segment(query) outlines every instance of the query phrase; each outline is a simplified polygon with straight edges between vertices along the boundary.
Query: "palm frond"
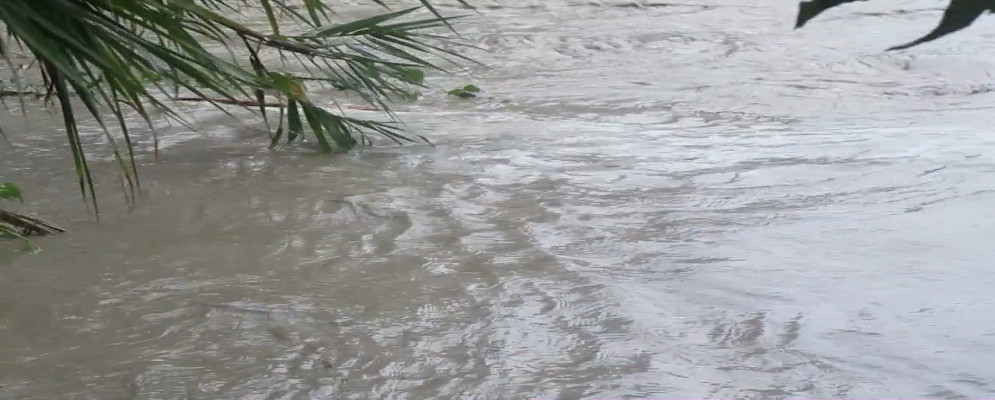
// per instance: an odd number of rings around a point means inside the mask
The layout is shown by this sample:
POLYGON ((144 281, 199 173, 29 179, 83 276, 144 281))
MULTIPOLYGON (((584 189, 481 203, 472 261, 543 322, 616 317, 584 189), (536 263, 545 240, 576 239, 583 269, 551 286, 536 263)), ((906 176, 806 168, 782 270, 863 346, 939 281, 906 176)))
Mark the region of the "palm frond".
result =
POLYGON ((346 150, 369 142, 366 135, 373 132, 398 143, 425 139, 397 129, 392 123, 359 120, 325 109, 307 90, 316 85, 350 89, 371 106, 392 116, 388 103, 393 96, 409 94, 408 86, 423 86, 424 69, 444 70, 439 63, 469 59, 459 52, 460 44, 434 30, 451 27, 454 17, 445 17, 426 0, 419 6, 336 24, 330 21, 326 0, 53 0, 0 0, 0 21, 6 28, 6 35, 0 36, 0 54, 19 89, 23 83, 23 71, 14 67, 12 45, 20 45, 38 61, 37 66, 47 91, 45 101, 57 101, 63 117, 69 147, 81 192, 96 209, 95 184, 80 136, 80 109, 97 122, 112 145, 112 155, 130 192, 139 186, 133 143, 125 118, 135 114, 151 127, 154 114, 185 122, 173 103, 182 91, 228 112, 224 106, 234 104, 261 115, 271 130, 271 145, 313 138, 324 151, 346 150), (272 124, 267 112, 274 107, 279 109, 278 119, 272 124), (263 20, 269 31, 253 28, 263 20), (275 54, 281 62, 268 62, 275 54))

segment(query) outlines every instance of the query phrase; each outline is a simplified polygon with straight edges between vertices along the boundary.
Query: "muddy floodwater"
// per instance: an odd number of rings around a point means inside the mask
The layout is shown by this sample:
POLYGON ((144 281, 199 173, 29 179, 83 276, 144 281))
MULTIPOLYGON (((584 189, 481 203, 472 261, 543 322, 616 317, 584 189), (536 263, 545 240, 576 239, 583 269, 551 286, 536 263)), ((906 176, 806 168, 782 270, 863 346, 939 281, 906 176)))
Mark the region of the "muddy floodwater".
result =
MULTIPOLYGON (((28 201, 15 207, 60 223, 69 233, 38 240, 44 251, 30 256, 6 242, 0 255, 0 399, 247 399, 983 398, 995 396, 995 20, 986 16, 965 32, 907 51, 885 53, 884 48, 917 38, 936 24, 946 3, 930 0, 866 2, 825 13, 803 30, 793 31, 795 0, 688 0, 674 3, 481 0, 480 12, 459 26, 466 40, 482 48, 472 56, 487 64, 432 77, 422 100, 398 106, 407 125, 436 144, 395 147, 386 142, 345 155, 322 157, 299 145, 270 151, 257 126, 202 108, 200 130, 164 129, 157 161, 145 135, 140 143, 144 193, 133 212, 124 207, 112 162, 95 159, 104 207, 98 224, 80 200, 57 116, 36 110, 28 127, 19 112, 1 118, 15 147, 0 143, 0 178, 20 183, 28 201), (469 83, 484 88, 485 99, 447 98, 444 90, 469 83)), ((87 139, 99 145, 103 137, 95 130, 87 139)), ((450 4, 442 12, 466 12, 450 4)))

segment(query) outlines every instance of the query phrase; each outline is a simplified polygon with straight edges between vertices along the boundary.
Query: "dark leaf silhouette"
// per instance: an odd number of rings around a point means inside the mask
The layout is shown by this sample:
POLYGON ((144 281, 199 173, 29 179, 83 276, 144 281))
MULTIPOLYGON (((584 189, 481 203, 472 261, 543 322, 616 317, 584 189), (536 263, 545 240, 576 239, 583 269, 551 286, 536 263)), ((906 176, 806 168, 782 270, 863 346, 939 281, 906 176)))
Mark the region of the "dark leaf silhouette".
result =
MULTIPOLYGON (((995 12, 995 0, 951 0, 938 26, 925 36, 908 43, 892 47, 886 50, 892 51, 911 48, 920 44, 932 41, 961 30, 969 26, 974 22, 986 11, 995 12)), ((796 25, 796 29, 803 27, 806 23, 828 9, 848 3, 867 0, 812 0, 800 2, 796 25)))
POLYGON ((905 49, 940 38, 949 34, 963 29, 969 26, 981 16, 985 11, 995 11, 995 0, 952 0, 946 10, 938 26, 932 31, 926 35, 914 41, 901 45, 892 47, 887 50, 896 50, 905 49))
POLYGON ((865 0, 813 0, 809 1, 804 1, 799 4, 799 12, 798 14, 795 28, 797 29, 802 27, 809 21, 828 9, 841 5, 857 1, 867 1, 865 0))

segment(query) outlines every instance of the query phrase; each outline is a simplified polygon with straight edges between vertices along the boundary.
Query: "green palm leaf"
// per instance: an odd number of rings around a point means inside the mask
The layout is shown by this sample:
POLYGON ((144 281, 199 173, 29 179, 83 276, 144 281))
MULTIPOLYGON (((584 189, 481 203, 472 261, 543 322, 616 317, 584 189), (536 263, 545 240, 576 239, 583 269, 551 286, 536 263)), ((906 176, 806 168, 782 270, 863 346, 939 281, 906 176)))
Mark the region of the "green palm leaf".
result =
POLYGON ((366 103, 392 116, 388 101, 394 95, 408 95, 408 85, 423 85, 424 69, 444 69, 431 59, 453 62, 466 57, 451 49, 462 46, 433 30, 451 27, 452 17, 445 17, 426 0, 419 6, 343 23, 330 23, 326 0, 7 0, 0 2, 0 20, 8 33, 0 36, 0 53, 19 88, 25 78, 12 62, 11 45, 20 45, 37 60, 49 101, 57 101, 64 120, 69 147, 81 192, 96 209, 95 185, 79 129, 80 118, 94 118, 111 144, 113 159, 121 169, 123 181, 132 193, 139 184, 132 137, 126 122, 129 115, 137 115, 151 128, 153 115, 162 115, 184 122, 172 103, 181 92, 192 93, 191 99, 208 102, 223 111, 233 103, 261 115, 271 132, 272 145, 314 139, 323 151, 339 151, 370 143, 366 135, 373 132, 399 144, 426 138, 401 131, 392 124, 354 119, 318 106, 308 95, 308 87, 319 85, 355 90, 366 103), (248 4, 264 17, 270 32, 255 30, 251 18, 242 13, 238 3, 248 4), (272 127, 268 112, 278 107, 279 117, 272 127), (279 55, 280 63, 266 63, 264 55, 279 55), (422 9, 429 12, 421 17, 414 16, 422 9), (302 33, 293 33, 301 27, 309 27, 302 33), (277 97, 277 101, 267 100, 267 94, 277 97), (309 75, 298 74, 303 68, 309 75))

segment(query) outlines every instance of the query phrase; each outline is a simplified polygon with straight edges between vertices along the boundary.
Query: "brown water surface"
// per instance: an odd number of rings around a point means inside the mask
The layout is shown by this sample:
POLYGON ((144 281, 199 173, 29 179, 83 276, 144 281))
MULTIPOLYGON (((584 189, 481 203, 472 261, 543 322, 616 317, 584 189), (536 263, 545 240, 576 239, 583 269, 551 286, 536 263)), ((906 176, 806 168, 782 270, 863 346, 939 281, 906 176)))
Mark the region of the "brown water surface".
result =
POLYGON ((995 136, 995 95, 990 93, 995 62, 995 19, 984 19, 966 32, 905 52, 882 52, 928 31, 940 17, 939 2, 922 0, 853 5, 828 13, 802 31, 793 31, 795 0, 689 1, 653 6, 565 0, 521 2, 490 2, 461 28, 488 67, 430 79, 440 89, 474 82, 494 98, 463 102, 434 90, 402 116, 412 129, 431 138, 438 147, 381 145, 339 157, 316 156, 301 148, 265 150, 266 137, 251 125, 200 110, 202 132, 165 129, 158 163, 143 150, 145 195, 133 214, 121 205, 111 163, 98 160, 104 219, 97 225, 81 204, 56 117, 31 110, 39 119, 26 129, 18 115, 1 120, 18 149, 0 145, 0 177, 20 183, 30 200, 24 207, 70 228, 69 234, 39 240, 43 252, 33 255, 0 250, 0 399, 189 399, 830 398, 981 398, 995 396, 995 136))

